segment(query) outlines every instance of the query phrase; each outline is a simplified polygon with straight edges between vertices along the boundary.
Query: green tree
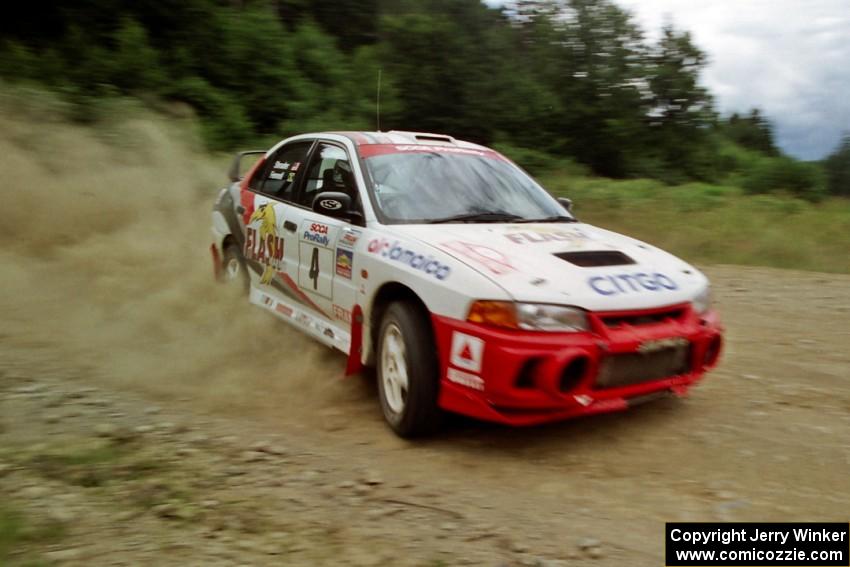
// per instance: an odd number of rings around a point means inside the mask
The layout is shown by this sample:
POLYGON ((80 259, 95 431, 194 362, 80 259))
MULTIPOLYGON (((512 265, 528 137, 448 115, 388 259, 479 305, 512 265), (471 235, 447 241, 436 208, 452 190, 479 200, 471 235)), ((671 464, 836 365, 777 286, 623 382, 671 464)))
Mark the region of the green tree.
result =
POLYGON ((835 195, 850 196, 850 134, 845 134, 841 142, 838 147, 824 162, 824 168, 827 179, 827 184, 828 192, 835 195))
POLYGON ((158 91, 166 81, 165 76, 159 62, 158 54, 150 44, 146 29, 133 19, 128 17, 123 19, 119 27, 114 34, 114 48, 107 60, 110 68, 110 82, 122 91, 127 93, 137 91, 158 91))
POLYGON ((729 118, 722 123, 721 128, 727 137, 736 143, 746 148, 758 151, 770 156, 779 156, 779 151, 775 144, 772 125, 761 113, 758 108, 753 108, 747 116, 741 116, 737 113, 733 113, 729 118))
POLYGON ((707 61, 705 53, 694 44, 688 32, 678 32, 668 25, 662 29, 662 38, 649 54, 647 76, 651 99, 648 121, 652 140, 658 156, 667 169, 682 172, 686 177, 703 178, 710 176, 710 165, 703 150, 708 143, 708 127, 714 120, 713 101, 706 89, 699 84, 699 76, 707 61))

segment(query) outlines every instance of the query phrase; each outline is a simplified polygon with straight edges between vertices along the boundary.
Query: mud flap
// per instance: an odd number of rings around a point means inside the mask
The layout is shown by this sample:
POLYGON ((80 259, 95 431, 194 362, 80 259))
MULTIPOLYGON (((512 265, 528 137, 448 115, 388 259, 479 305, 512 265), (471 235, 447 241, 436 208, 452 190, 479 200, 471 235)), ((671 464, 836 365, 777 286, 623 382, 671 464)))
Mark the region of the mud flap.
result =
POLYGON ((345 371, 345 376, 348 376, 359 373, 363 368, 362 359, 362 343, 363 315, 360 305, 355 305, 352 314, 351 338, 348 358, 345 371))
POLYGON ((221 281, 222 277, 222 265, 220 256, 217 248, 215 244, 211 244, 210 249, 212 255, 214 276, 215 281, 221 281))

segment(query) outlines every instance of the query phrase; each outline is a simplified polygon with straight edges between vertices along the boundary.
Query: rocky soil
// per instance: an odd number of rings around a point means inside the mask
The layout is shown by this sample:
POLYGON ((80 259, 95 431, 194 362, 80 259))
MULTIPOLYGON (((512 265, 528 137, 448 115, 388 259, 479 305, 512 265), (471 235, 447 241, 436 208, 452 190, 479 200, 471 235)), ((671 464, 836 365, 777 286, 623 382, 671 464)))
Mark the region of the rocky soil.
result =
MULTIPOLYGON (((397 440, 382 423, 368 377, 341 379, 342 358, 302 343, 310 382, 289 377, 287 358, 261 381, 228 373, 228 384, 216 378, 215 367, 197 371, 203 379, 181 380, 183 365, 171 380, 130 378, 107 360, 127 354, 118 351, 99 358, 76 356, 49 336, 40 341, 5 327, 0 338, 0 563, 82 565, 661 565, 664 521, 787 521, 796 520, 847 521, 850 495, 850 277, 741 267, 708 268, 729 334, 724 361, 687 400, 663 400, 624 413, 529 429, 510 429, 457 418, 435 439, 413 443, 397 440)), ((269 323, 282 340, 297 341, 282 324, 269 323)), ((140 360, 156 349, 144 345, 132 353, 140 360)))

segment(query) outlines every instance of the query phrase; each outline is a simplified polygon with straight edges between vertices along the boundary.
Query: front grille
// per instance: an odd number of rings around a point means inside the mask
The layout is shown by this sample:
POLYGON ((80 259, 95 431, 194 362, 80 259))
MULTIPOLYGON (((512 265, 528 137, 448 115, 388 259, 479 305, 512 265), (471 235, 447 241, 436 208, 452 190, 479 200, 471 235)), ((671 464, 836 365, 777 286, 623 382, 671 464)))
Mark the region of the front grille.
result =
POLYGON ((634 260, 625 254, 619 251, 579 251, 575 252, 565 252, 553 254, 557 257, 568 262, 581 267, 591 267, 614 266, 635 264, 634 260))
POLYGON ((668 310, 650 313, 621 315, 599 315, 602 322, 609 328, 616 328, 624 325, 635 326, 641 326, 657 324, 665 322, 669 320, 679 320, 683 317, 685 312, 683 308, 677 308, 668 310))
POLYGON ((652 352, 611 355, 602 359, 594 388, 600 389, 627 386, 682 375, 689 371, 690 345, 681 345, 668 347, 652 352))

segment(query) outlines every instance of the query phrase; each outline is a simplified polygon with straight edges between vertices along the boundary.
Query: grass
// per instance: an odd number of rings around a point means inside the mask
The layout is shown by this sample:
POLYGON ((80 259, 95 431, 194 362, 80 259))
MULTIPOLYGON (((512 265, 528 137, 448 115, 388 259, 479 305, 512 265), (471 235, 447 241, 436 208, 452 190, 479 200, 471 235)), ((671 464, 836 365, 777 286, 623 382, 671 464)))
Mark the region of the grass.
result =
MULTIPOLYGON (((222 181, 230 156, 199 154, 196 123, 190 117, 176 121, 143 109, 131 100, 117 99, 98 106, 98 118, 85 127, 69 124, 67 102, 38 88, 16 87, 0 83, 0 156, 17 159, 8 166, 14 180, 8 184, 17 204, 7 213, 6 230, 8 241, 39 249, 43 243, 64 242, 121 228, 136 216, 173 212, 189 202, 194 206, 211 201, 215 186, 222 181), (66 226, 89 227, 72 233, 44 231, 43 226, 54 226, 55 211, 61 211, 66 226), (149 190, 163 179, 171 180, 167 191, 152 196, 149 190), (59 167, 63 174, 32 177, 32 173, 59 167), (124 153, 103 152, 103 144, 130 150, 124 153), (50 162, 41 163, 43 147, 51 147, 50 162), (28 192, 13 191, 16 185, 37 188, 28 192), (216 164, 220 164, 221 177, 211 178, 216 164), (96 201, 99 214, 92 216, 90 204, 96 201), (106 163, 106 167, 91 169, 91 163, 106 163)), ((747 195, 741 187, 747 180, 740 172, 759 159, 758 155, 731 144, 722 145, 720 157, 738 164, 726 185, 697 183, 669 186, 652 179, 618 180, 591 177, 587 169, 566 159, 504 144, 495 146, 523 165, 555 194, 572 197, 579 219, 652 243, 691 262, 753 265, 850 274, 850 199, 832 198, 815 203, 782 194, 747 195)), ((263 147, 265 142, 248 146, 263 147)))
POLYGON ((35 456, 29 461, 33 468, 46 477, 86 487, 101 486, 111 481, 126 481, 142 479, 164 471, 169 467, 160 460, 137 452, 133 447, 108 443, 97 445, 51 452, 35 456))
POLYGON ((850 199, 833 198, 813 203, 782 194, 746 195, 739 187, 696 183, 669 187, 653 180, 614 180, 571 175, 553 172, 540 177, 541 183, 554 194, 572 198, 576 215, 583 221, 649 242, 691 262, 752 265, 850 274, 850 199))
POLYGON ((26 551, 27 545, 38 544, 45 545, 61 541, 66 535, 66 526, 60 522, 50 521, 39 524, 31 523, 23 514, 6 503, 0 503, 0 564, 7 565, 35 566, 43 564, 31 558, 26 551))

